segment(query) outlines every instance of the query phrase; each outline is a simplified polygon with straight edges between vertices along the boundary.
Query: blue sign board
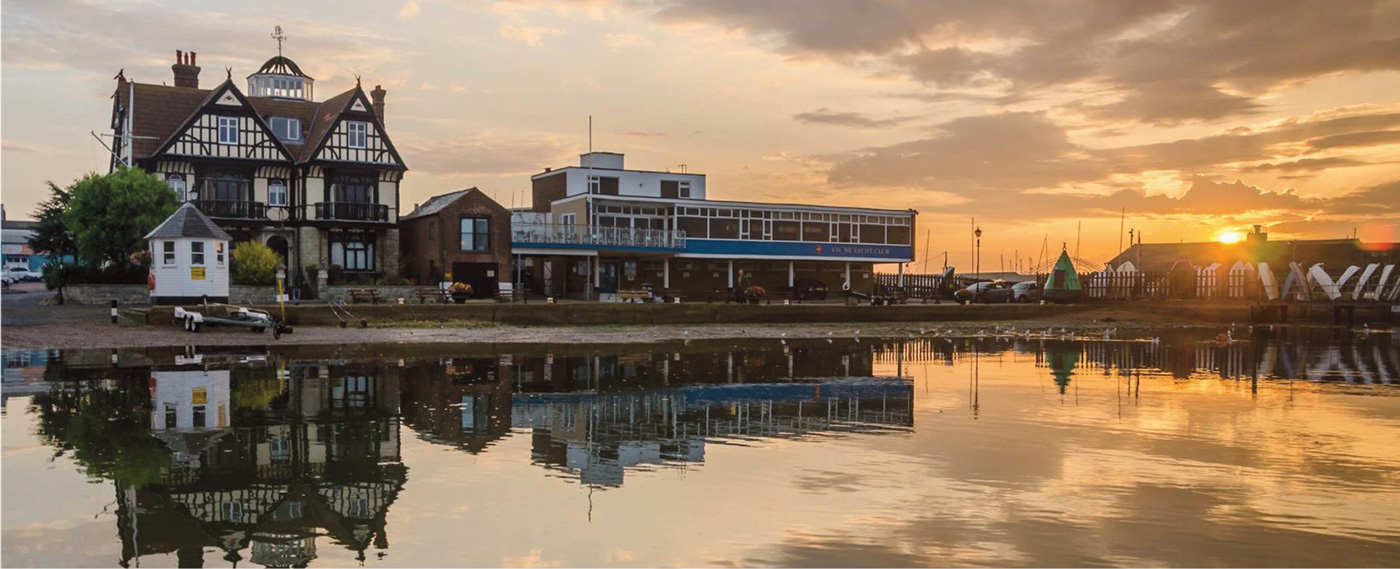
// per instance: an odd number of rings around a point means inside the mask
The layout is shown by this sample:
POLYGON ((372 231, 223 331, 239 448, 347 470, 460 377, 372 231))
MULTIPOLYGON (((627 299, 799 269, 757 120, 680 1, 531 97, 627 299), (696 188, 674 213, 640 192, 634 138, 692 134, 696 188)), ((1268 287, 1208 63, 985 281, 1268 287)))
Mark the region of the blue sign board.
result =
POLYGON ((757 256, 831 258, 854 258, 887 260, 892 262, 913 260, 912 247, 907 245, 889 245, 771 241, 748 241, 696 239, 686 239, 685 253, 692 254, 748 256, 757 256))
POLYGON ((647 252, 727 256, 766 256, 788 258, 868 259, 878 262, 883 261, 894 262, 911 261, 913 257, 912 247, 907 245, 894 245, 766 241, 691 239, 686 240, 686 248, 637 247, 578 243, 531 243, 517 242, 512 245, 519 248, 566 249, 628 252, 647 252))

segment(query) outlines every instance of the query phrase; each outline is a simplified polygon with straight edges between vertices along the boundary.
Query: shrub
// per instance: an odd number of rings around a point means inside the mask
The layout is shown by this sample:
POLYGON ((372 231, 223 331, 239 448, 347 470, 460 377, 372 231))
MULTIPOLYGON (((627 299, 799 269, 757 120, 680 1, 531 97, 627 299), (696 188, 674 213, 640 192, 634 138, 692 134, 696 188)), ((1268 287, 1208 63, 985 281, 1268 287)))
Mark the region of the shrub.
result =
POLYGON ((396 275, 384 275, 374 283, 379 286, 404 286, 412 284, 409 279, 396 275))
POLYGON ((275 284, 276 268, 280 261, 280 257, 270 248, 257 242, 247 241, 237 243, 232 252, 233 257, 232 274, 234 284, 253 285, 266 285, 275 284))
POLYGON ((104 267, 92 267, 75 263, 65 263, 61 265, 50 263, 44 267, 45 283, 51 287, 75 284, 146 284, 148 268, 140 266, 133 266, 126 264, 110 264, 104 267))
POLYGON ((331 264, 328 268, 328 285, 339 285, 343 283, 345 278, 343 267, 337 264, 331 264))

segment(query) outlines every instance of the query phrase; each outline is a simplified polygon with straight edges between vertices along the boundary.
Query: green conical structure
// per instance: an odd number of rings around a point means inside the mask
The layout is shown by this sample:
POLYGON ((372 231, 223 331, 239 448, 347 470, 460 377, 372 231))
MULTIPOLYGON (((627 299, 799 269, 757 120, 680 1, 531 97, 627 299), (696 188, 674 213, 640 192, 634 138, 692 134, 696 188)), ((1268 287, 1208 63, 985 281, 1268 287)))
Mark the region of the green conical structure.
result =
POLYGON ((1074 370, 1078 362, 1080 354, 1073 346, 1058 346, 1054 348, 1047 346, 1046 350, 1053 379, 1058 388, 1060 394, 1064 395, 1074 375, 1074 370))
POLYGON ((1066 251, 1062 251, 1061 255, 1052 269, 1044 286, 1042 295, 1045 300, 1055 302, 1074 302, 1081 298, 1083 291, 1080 280, 1072 260, 1066 251))

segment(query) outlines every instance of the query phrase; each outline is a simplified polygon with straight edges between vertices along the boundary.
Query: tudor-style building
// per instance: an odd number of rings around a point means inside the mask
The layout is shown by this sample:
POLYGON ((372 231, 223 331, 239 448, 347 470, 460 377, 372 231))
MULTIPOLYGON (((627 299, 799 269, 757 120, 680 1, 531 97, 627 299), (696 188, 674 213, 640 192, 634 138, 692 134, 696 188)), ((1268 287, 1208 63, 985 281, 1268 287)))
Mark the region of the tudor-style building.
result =
POLYGON ((235 84, 230 70, 227 79, 210 89, 200 89, 196 54, 176 51, 173 86, 133 82, 118 73, 111 124, 115 140, 113 166, 134 165, 164 178, 182 199, 193 204, 233 236, 235 242, 254 240, 275 249, 295 272, 338 265, 347 276, 365 278, 398 274, 399 185, 406 166, 384 129, 384 89, 377 87, 367 94, 359 85, 319 103, 312 98, 314 81, 291 60, 278 54, 247 78, 247 93, 235 84))

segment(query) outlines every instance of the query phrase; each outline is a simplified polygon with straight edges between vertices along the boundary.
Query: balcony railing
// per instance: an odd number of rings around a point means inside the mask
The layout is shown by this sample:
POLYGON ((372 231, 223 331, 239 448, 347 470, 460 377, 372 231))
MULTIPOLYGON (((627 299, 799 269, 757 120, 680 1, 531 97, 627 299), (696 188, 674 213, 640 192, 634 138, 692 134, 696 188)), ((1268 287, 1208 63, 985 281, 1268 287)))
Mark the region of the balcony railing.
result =
POLYGON ((319 220, 354 221, 388 222, 388 205, 370 203, 340 202, 321 202, 315 204, 315 218, 319 220))
POLYGON ((518 224, 513 226, 512 242, 520 244, 550 244, 635 247, 673 249, 685 249, 685 232, 680 230, 639 229, 621 227, 606 227, 575 225, 537 224, 518 224))
POLYGON ((201 212, 212 218, 267 220, 267 207, 265 203, 237 200, 197 199, 191 201, 201 212))

